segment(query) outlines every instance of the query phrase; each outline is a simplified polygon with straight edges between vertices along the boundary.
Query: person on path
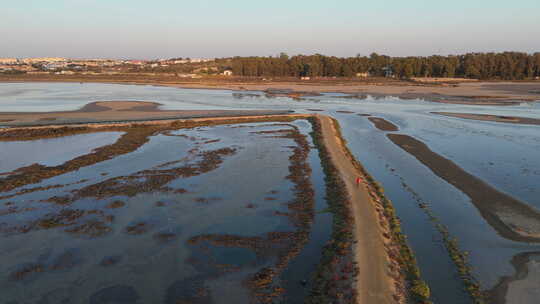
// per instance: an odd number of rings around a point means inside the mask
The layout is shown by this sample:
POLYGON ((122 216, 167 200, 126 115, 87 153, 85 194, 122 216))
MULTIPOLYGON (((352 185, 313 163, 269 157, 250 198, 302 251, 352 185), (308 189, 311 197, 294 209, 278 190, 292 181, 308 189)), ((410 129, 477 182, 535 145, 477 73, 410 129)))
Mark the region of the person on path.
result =
POLYGON ((359 186, 362 181, 363 180, 359 177, 357 177, 356 180, 356 185, 359 186))

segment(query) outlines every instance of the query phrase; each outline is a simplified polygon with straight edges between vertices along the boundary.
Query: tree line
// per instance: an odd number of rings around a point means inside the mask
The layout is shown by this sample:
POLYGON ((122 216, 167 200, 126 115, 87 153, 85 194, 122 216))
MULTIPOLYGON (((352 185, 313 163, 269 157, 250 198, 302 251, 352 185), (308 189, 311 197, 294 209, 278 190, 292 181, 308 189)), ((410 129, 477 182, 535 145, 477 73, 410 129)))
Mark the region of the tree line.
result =
POLYGON ((511 80, 534 79, 540 76, 540 52, 532 54, 517 52, 504 52, 502 53, 472 53, 461 55, 418 57, 391 57, 374 53, 369 56, 360 56, 344 58, 317 54, 313 55, 299 55, 290 57, 284 53, 274 57, 236 57, 216 60, 221 67, 232 69, 234 75, 241 76, 272 77, 354 77, 359 73, 367 73, 371 76, 390 76, 402 78, 421 77, 438 77, 511 80))

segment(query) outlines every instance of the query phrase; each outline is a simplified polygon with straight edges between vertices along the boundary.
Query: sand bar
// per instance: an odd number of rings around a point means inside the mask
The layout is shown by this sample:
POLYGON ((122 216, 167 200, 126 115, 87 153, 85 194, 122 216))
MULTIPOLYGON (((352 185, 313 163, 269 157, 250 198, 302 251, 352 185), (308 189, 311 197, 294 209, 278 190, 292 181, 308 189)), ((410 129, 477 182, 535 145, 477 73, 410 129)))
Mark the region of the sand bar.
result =
POLYGON ((378 117, 368 117, 368 120, 372 122, 375 126, 377 128, 382 131, 399 131, 399 128, 394 124, 382 118, 378 117))
POLYGON ((536 125, 540 125, 540 119, 529 118, 525 117, 506 116, 496 115, 482 114, 462 113, 438 112, 431 112, 432 114, 436 114, 451 117, 467 119, 483 121, 487 121, 504 123, 521 124, 536 125))
POLYGON ((540 242, 540 212, 534 208, 506 194, 499 191, 478 178, 470 174, 465 171, 452 161, 434 152, 424 143, 410 136, 401 134, 387 134, 389 139, 401 148, 412 155, 425 165, 434 173, 461 191, 469 197, 474 205, 480 212, 482 216, 501 236, 511 240, 525 242, 540 242))
POLYGON ((7 126, 11 127, 20 126, 39 126, 94 123, 101 123, 123 121, 138 121, 161 120, 216 117, 248 116, 289 114, 289 111, 255 110, 159 110, 160 103, 140 101, 100 101, 90 103, 78 110, 74 111, 52 112, 34 112, 30 113, 16 112, 0 112, 0 126, 7 126))
POLYGON ((277 79, 267 80, 255 78, 218 78, 182 79, 157 75, 153 76, 127 75, 112 76, 108 75, 9 75, 0 76, 0 82, 85 82, 156 85, 183 88, 206 89, 222 89, 238 91, 285 92, 284 96, 296 97, 311 96, 323 93, 344 93, 359 98, 366 95, 383 97, 394 96, 406 99, 414 99, 418 98, 435 102, 480 105, 509 105, 540 100, 540 81, 520 82, 492 82, 472 81, 453 83, 431 83, 374 78, 365 80, 353 79, 316 79, 305 81, 286 79, 277 79))

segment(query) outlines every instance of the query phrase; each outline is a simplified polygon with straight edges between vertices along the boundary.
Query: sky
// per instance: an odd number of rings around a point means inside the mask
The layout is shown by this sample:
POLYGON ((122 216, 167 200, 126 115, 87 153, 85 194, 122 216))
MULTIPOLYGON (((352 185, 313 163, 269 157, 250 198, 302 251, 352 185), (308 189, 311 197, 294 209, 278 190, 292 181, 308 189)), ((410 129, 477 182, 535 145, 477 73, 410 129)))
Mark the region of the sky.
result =
POLYGON ((368 55, 375 52, 392 56, 416 56, 458 54, 469 52, 513 51, 540 52, 540 0, 454 0, 450 1, 428 0, 273 0, 269 1, 251 0, 191 0, 2 0, 0 7, 0 57, 48 57, 149 59, 178 57, 203 58, 238 56, 274 56, 283 51, 291 55, 316 53, 338 56, 368 55))

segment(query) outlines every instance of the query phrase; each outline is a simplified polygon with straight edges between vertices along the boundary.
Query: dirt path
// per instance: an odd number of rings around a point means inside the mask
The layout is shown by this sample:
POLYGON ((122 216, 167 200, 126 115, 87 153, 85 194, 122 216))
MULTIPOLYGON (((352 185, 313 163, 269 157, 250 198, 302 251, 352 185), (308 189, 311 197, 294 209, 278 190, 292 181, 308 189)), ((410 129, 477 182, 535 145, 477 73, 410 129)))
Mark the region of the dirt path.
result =
POLYGON ((355 256, 360 268, 358 279, 358 303, 365 304, 373 304, 396 303, 392 296, 395 292, 392 279, 388 274, 388 260, 382 235, 382 228, 379 223, 374 203, 363 185, 357 186, 355 180, 361 174, 352 164, 342 146, 340 139, 336 136, 337 132, 331 119, 326 116, 318 116, 320 120, 325 144, 334 163, 345 183, 347 190, 351 197, 355 222, 355 237, 357 241, 355 245, 355 256))

